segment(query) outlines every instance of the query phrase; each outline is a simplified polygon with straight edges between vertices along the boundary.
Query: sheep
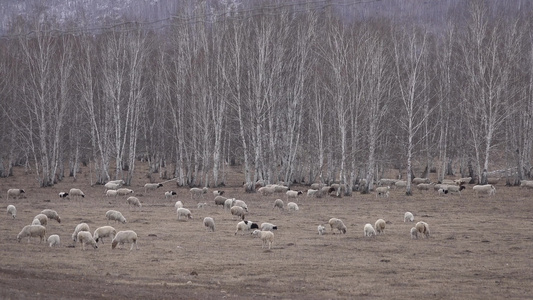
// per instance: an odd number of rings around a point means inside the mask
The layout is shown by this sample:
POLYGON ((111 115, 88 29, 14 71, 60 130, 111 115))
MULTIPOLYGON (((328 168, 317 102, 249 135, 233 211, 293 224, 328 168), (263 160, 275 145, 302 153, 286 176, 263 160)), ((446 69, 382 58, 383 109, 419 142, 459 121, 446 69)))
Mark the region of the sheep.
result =
POLYGON ((142 209, 142 205, 140 201, 137 197, 131 196, 126 199, 126 201, 131 210, 131 207, 135 208, 136 206, 140 210, 142 209))
POLYGON ((119 188, 117 191, 117 195, 120 196, 125 196, 129 194, 133 194, 134 192, 133 190, 126 188, 119 188))
POLYGON ((301 191, 288 190, 287 192, 286 190, 287 200, 292 198, 297 199, 298 199, 298 196, 303 194, 303 192, 301 191))
POLYGON ((57 212, 55 210, 49 209, 45 209, 41 211, 41 215, 42 214, 46 215, 48 219, 55 220, 59 223, 61 223, 61 219, 57 212))
POLYGON ((59 192, 59 197, 62 198, 67 198, 69 194, 70 193, 64 192, 59 192))
POLYGON ((520 187, 531 188, 533 188, 533 180, 524 180, 520 181, 520 187))
MULTIPOLYGON (((415 225, 416 230, 418 231, 417 236, 419 232, 420 233, 423 234, 427 237, 425 238, 429 238, 430 233, 429 226, 426 222, 420 221, 415 225)), ((412 237, 412 232, 411 235, 412 237)))
POLYGON ((216 196, 221 196, 226 192, 219 190, 215 190, 214 192, 213 190, 213 194, 216 198, 216 196))
POLYGON ((157 189, 158 188, 163 186, 163 184, 159 183, 147 183, 144 185, 145 193, 147 193, 149 191, 153 191, 157 189))
POLYGON ((46 226, 48 221, 48 217, 44 214, 41 213, 37 215, 33 218, 35 219, 38 219, 40 221, 41 225, 46 226))
POLYGON ((375 223, 375 226, 374 226, 377 233, 378 234, 383 234, 386 226, 386 222, 382 219, 378 219, 375 223))
POLYGON ((364 227, 364 236, 367 237, 376 236, 376 232, 375 230, 370 223, 366 223, 364 227))
POLYGON ((438 192, 439 195, 444 195, 449 193, 448 189, 440 188, 439 188, 437 192, 438 192))
POLYGON ((22 229, 17 236, 17 241, 20 242, 22 238, 27 237, 28 237, 28 243, 30 242, 30 238, 33 237, 39 237, 40 239, 40 243, 45 239, 46 229, 44 226, 40 225, 26 225, 22 229))
POLYGON ((177 202, 176 200, 175 207, 176 209, 183 208, 183 204, 182 201, 178 200, 177 202))
POLYGON ((420 184, 421 183, 425 183, 429 184, 430 182, 429 178, 422 178, 416 177, 412 179, 412 183, 416 185, 420 184))
POLYGON ((116 197, 118 194, 117 190, 115 190, 109 189, 111 190, 107 190, 106 193, 106 197, 116 197))
POLYGON ((81 196, 83 199, 85 196, 85 194, 79 189, 75 188, 71 188, 69 192, 69 195, 75 197, 75 198, 79 198, 81 196))
POLYGON ((42 225, 39 219, 33 219, 32 223, 30 224, 33 225, 42 225))
POLYGON ((280 185, 275 185, 274 188, 275 192, 278 193, 284 193, 285 191, 285 193, 290 189, 286 186, 280 185))
POLYGON ((460 195, 462 190, 466 189, 467 188, 463 185, 448 185, 446 188, 446 189, 450 194, 453 193, 458 193, 460 195))
POLYGON ((137 243, 138 237, 136 233, 134 231, 130 230, 125 230, 127 231, 119 231, 115 236, 112 241, 112 249, 115 249, 117 245, 122 245, 125 243, 130 243, 132 244, 130 250, 130 252, 135 244, 136 250, 138 250, 138 246, 137 243))
POLYGON ((85 223, 81 223, 76 226, 74 231, 72 235, 72 238, 75 243, 77 240, 78 233, 82 231, 86 231, 89 232, 90 230, 89 225, 85 223))
POLYGON ((342 220, 337 218, 331 218, 328 222, 332 231, 334 235, 335 233, 333 232, 335 228, 336 229, 341 233, 346 234, 347 229, 342 220))
POLYGON ((344 184, 332 184, 331 186, 334 190, 335 192, 335 196, 340 197, 342 197, 343 193, 345 193, 346 189, 346 185, 344 184))
POLYGON ((49 244, 49 247, 60 246, 60 237, 56 234, 52 235, 50 235, 47 240, 49 244))
POLYGON ((287 207, 289 211, 298 211, 299 209, 299 208, 297 204, 293 202, 289 202, 288 204, 287 202, 287 207))
POLYGON ((207 193, 208 189, 209 188, 205 187, 203 188, 191 188, 190 191, 191 195, 191 199, 200 197, 204 197, 202 196, 207 193))
POLYGON ((431 183, 421 183, 417 184, 417 189, 423 191, 427 191, 431 189, 432 185, 431 183))
POLYGON ((13 205, 8 205, 7 208, 7 214, 12 216, 13 219, 16 218, 16 207, 13 205))
POLYGON ((262 231, 270 231, 277 230, 278 228, 278 226, 271 223, 270 223, 265 222, 261 224, 260 227, 262 231))
POLYGON ((499 176, 498 178, 490 177, 492 178, 487 178, 487 183, 490 184, 494 185, 498 183, 500 180, 499 176))
POLYGON ((273 209, 278 208, 281 210, 285 209, 284 208, 284 204, 283 200, 279 199, 277 199, 274 201, 274 205, 273 209))
POLYGON ((325 233, 326 229, 326 227, 321 224, 317 226, 318 232, 319 235, 323 235, 325 233))
POLYGON ((215 206, 219 205, 223 207, 224 209, 224 203, 228 198, 221 196, 216 196, 214 200, 215 204, 215 206))
POLYGON ((108 181, 108 183, 115 183, 120 185, 124 185, 125 183, 125 181, 123 180, 111 180, 113 181, 108 181))
POLYGON ((490 184, 485 184, 487 185, 477 185, 473 186, 473 189, 477 197, 478 196, 479 198, 479 193, 487 193, 489 196, 494 195, 496 190, 494 186, 490 184))
POLYGON ((105 215, 108 222, 111 221, 119 222, 123 223, 123 224, 127 222, 126 218, 123 216, 121 212, 114 210, 108 210, 105 215))
POLYGON ((318 189, 308 189, 306 194, 307 194, 308 197, 316 197, 319 191, 318 189))
POLYGON ((239 206, 243 208, 246 212, 248 212, 248 208, 246 204, 243 200, 234 200, 233 205, 234 206, 239 206))
POLYGON ((197 208, 200 209, 205 208, 203 207, 207 206, 207 203, 203 202, 205 203, 199 203, 197 204, 197 208))
POLYGON ((236 236, 238 231, 242 231, 244 236, 244 232, 253 229, 257 229, 259 228, 258 224, 250 221, 244 220, 237 223, 235 234, 236 236))
POLYGON ((93 237, 90 232, 86 231, 79 231, 77 235, 77 239, 80 243, 82 246, 82 250, 85 250, 85 245, 87 244, 91 245, 94 249, 97 249, 98 247, 97 243, 93 237))
POLYGON ((167 199, 172 198, 172 197, 177 195, 178 194, 174 191, 167 191, 163 194, 165 195, 165 199, 167 199))
POLYGON ((406 212, 404 215, 404 222, 413 222, 414 220, 414 215, 410 212, 406 212))
POLYGON ((466 178, 462 178, 454 180, 454 183, 457 185, 461 185, 470 183, 472 181, 472 177, 464 177, 466 178))
POLYGON ((116 234, 116 230, 114 227, 110 226, 101 226, 103 227, 99 227, 94 231, 93 236, 93 237, 97 244, 98 243, 100 239, 103 245, 104 243, 104 237, 108 237, 112 240, 116 234))
POLYGON ((418 239, 418 229, 416 227, 412 227, 410 231, 411 239, 418 239))
POLYGON ((265 246, 268 242, 268 247, 269 251, 271 249, 274 237, 274 234, 270 231, 253 230, 252 235, 255 235, 260 237, 262 241, 262 248, 263 250, 265 246))
POLYGON ((211 230, 213 233, 215 230, 215 226, 214 219, 211 217, 205 217, 203 221, 204 226, 209 230, 211 230))
POLYGON ((185 217, 186 221, 188 219, 193 219, 191 212, 191 211, 185 208, 178 208, 177 211, 178 220, 180 220, 182 216, 185 217))
POLYGON ((231 207, 235 206, 234 205, 234 201, 237 199, 233 198, 228 198, 227 200, 226 198, 224 205, 224 209, 226 209, 231 210, 231 207))
POLYGON ((242 207, 238 206, 232 206, 230 210, 230 211, 232 215, 240 217, 243 221, 244 220, 246 213, 244 209, 242 207))
POLYGON ((273 187, 262 187, 258 189, 258 192, 262 194, 261 195, 265 196, 269 196, 275 193, 275 188, 273 187))
POLYGON ((10 196, 14 198, 19 198, 21 195, 22 194, 26 192, 22 189, 8 189, 7 194, 7 199, 8 201, 10 196))
POLYGON ((395 185, 395 184, 397 180, 395 179, 389 179, 383 178, 379 180, 377 184, 379 186, 388 186, 395 185))
POLYGON ((399 188, 405 187, 407 186, 407 182, 403 180, 400 180, 396 181, 395 186, 397 187, 401 187, 399 188))
POLYGON ((384 186, 382 187, 377 187, 376 190, 376 197, 380 196, 381 197, 389 197, 389 194, 390 186, 384 186))
POLYGON ((109 190, 118 190, 116 189, 120 188, 121 184, 113 182, 109 182, 105 184, 104 187, 109 190))
POLYGON ((322 183, 314 183, 312 184, 311 184, 310 188, 313 189, 319 190, 325 185, 322 183))

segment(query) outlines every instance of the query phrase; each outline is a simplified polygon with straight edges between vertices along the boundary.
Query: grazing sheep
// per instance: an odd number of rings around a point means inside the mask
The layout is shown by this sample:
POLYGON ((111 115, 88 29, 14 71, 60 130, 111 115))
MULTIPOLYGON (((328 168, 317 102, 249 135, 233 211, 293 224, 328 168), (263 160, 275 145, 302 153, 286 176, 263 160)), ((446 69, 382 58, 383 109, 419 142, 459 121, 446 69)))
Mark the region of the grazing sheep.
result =
POLYGON ((197 208, 200 209, 205 208, 203 207, 207 206, 207 203, 203 202, 205 203, 199 203, 197 204, 197 208))
POLYGON ((319 190, 325 185, 322 183, 314 183, 312 184, 311 184, 310 188, 313 189, 319 190))
POLYGON ((163 194, 165 195, 165 199, 167 199, 172 198, 172 197, 177 195, 178 194, 174 191, 167 191, 163 194))
POLYGON ((37 215, 34 218, 34 219, 38 219, 40 221, 40 225, 46 226, 48 221, 48 217, 44 214, 41 213, 37 215))
POLYGON ((243 208, 246 212, 248 212, 248 208, 246 204, 243 200, 234 200, 233 205, 234 206, 239 206, 243 208))
POLYGON ((386 226, 386 222, 382 219, 378 219, 375 223, 375 226, 374 226, 377 233, 378 234, 383 234, 386 226))
POLYGON ((118 245, 122 245, 125 243, 130 243, 132 244, 130 250, 130 252, 135 244, 136 250, 138 250, 138 247, 137 242, 138 238, 137 234, 133 231, 132 230, 128 230, 124 231, 119 231, 115 236, 112 241, 112 250, 113 248, 114 250, 118 243, 118 245))
POLYGON ((411 239, 418 239, 418 229, 416 227, 412 227, 410 231, 411 239))
POLYGON ((17 236, 17 241, 20 242, 22 238, 27 237, 28 237, 28 243, 30 242, 30 238, 33 237, 39 237, 40 239, 40 243, 45 239, 46 229, 44 226, 40 225, 26 225, 22 229, 17 236))
POLYGON ((284 204, 283 200, 279 199, 276 199, 274 203, 274 205, 273 209, 278 208, 281 210, 285 209, 284 208, 284 204))
POLYGON ((61 223, 61 219, 57 212, 55 210, 49 209, 45 209, 41 211, 41 215, 42 214, 46 215, 48 219, 55 220, 59 223, 61 223))
POLYGON ((277 193, 284 193, 285 191, 285 193, 290 189, 287 186, 281 185, 274 185, 274 191, 277 193))
POLYGON ((199 188, 191 188, 190 191, 191 195, 191 199, 196 198, 203 197, 203 195, 207 193, 208 189, 209 188, 205 187, 201 189, 199 188))
POLYGON ((364 227, 364 236, 367 237, 376 236, 376 232, 374 228, 373 228, 371 224, 367 223, 364 227))
POLYGON ((49 247, 60 246, 60 237, 56 234, 52 235, 50 235, 47 240, 49 244, 49 247))
POLYGON ((486 193, 490 196, 495 195, 495 192, 496 190, 494 186, 490 184, 485 184, 487 185, 477 185, 473 186, 473 190, 474 190, 476 196, 479 197, 479 193, 486 193))
POLYGON ((263 250, 265 246, 268 242, 268 248, 270 251, 274 238, 274 234, 270 231, 253 230, 252 235, 255 235, 260 237, 262 241, 262 248, 263 250))
POLYGON ((182 216, 185 217, 185 220, 189 219, 193 219, 191 212, 191 211, 185 208, 178 208, 177 211, 178 220, 180 220, 182 216))
POLYGON ((410 212, 406 212, 404 215, 404 222, 408 222, 406 221, 413 222, 414 220, 414 215, 410 212))
POLYGON ((298 196, 303 194, 303 192, 301 191, 288 190, 287 192, 286 190, 287 199, 292 199, 290 198, 298 199, 298 196))
POLYGON ((245 209, 239 206, 232 206, 230 210, 230 211, 232 215, 240 217, 243 221, 244 219, 246 214, 245 209))
POLYGON ((78 198, 81 196, 83 199, 85 196, 85 195, 81 190, 76 188, 72 188, 71 190, 70 188, 69 195, 73 197, 78 198))
POLYGON ((299 209, 299 208, 297 204, 293 202, 289 202, 288 204, 287 202, 287 207, 289 211, 298 211, 299 209))
POLYGON ((462 178, 454 180, 454 183, 457 185, 461 185, 470 183, 472 181, 472 177, 464 177, 466 178, 462 178))
POLYGON ((103 227, 99 227, 94 231, 93 236, 93 237, 97 244, 98 243, 100 239, 103 245, 104 243, 104 237, 108 237, 112 240, 116 234, 116 230, 114 227, 110 226, 101 226, 103 227))
POLYGON ((211 230, 213 233, 215 230, 215 226, 214 219, 211 217, 205 217, 203 221, 204 226, 209 230, 211 230))
POLYGON ((345 234, 347 230, 347 229, 342 220, 337 218, 331 218, 328 222, 332 231, 334 235, 335 233, 333 232, 335 228, 336 229, 341 233, 345 234))
POLYGON ((32 223, 30 224, 33 225, 42 225, 39 219, 33 219, 32 223))
POLYGON ((157 189, 158 188, 163 186, 163 184, 159 183, 147 183, 144 185, 145 193, 147 193, 149 191, 153 191, 157 189))
POLYGON ((131 207, 135 208, 136 206, 140 210, 142 209, 142 205, 140 201, 137 197, 131 196, 127 198, 126 201, 130 209, 131 209, 131 207))
POLYGON ((21 195, 22 194, 26 192, 22 189, 8 189, 7 194, 7 200, 9 200, 10 196, 14 198, 19 198, 21 195))
POLYGON ((224 204, 225 202, 228 198, 221 196, 216 196, 214 200, 215 204, 215 206, 221 205, 224 209, 224 204))
MULTIPOLYGON (((429 238, 430 233, 429 226, 426 222, 420 221, 415 225, 415 227, 418 232, 419 233, 424 234, 426 238, 429 238)), ((413 235, 411 232, 411 236, 413 235)))
POLYGON ((125 196, 129 194, 133 194, 134 192, 133 190, 126 188, 119 188, 117 191, 117 195, 120 196, 125 196))
POLYGON ((533 180, 522 180, 520 183, 520 187, 531 188, 533 188, 533 180))
POLYGON ((125 223, 127 222, 125 217, 123 216, 121 212, 114 210, 108 210, 105 215, 108 222, 109 224, 109 221, 113 221, 118 222, 125 223))
POLYGON ((246 231, 249 231, 251 229, 257 229, 259 228, 258 224, 250 221, 245 220, 238 222, 235 233, 236 236, 238 231, 242 231, 244 236, 244 232, 246 231))
POLYGON ((183 208, 184 205, 183 204, 179 199, 177 202, 176 200, 175 207, 176 209, 183 208))
POLYGON ((408 186, 407 185, 407 181, 402 180, 398 180, 397 182, 396 180, 395 186, 400 188, 408 186))
POLYGON ((431 183, 421 183, 417 184, 417 189, 423 191, 427 191, 431 189, 432 185, 431 183))
POLYGON ((308 189, 306 193, 307 197, 316 197, 318 192, 320 191, 317 189, 308 189))
POLYGON ((13 205, 8 205, 7 208, 7 214, 12 216, 12 218, 15 218, 16 216, 16 207, 13 205))
POLYGON ((117 190, 114 190, 110 189, 106 191, 106 197, 116 197, 118 194, 117 190))
POLYGON ((382 187, 377 187, 376 190, 376 197, 380 196, 381 197, 389 197, 389 194, 390 186, 384 186, 382 187))
POLYGON ((59 197, 62 198, 67 198, 69 194, 70 193, 64 192, 59 192, 59 197))
POLYGON ((323 235, 325 233, 326 229, 326 227, 321 224, 319 226, 318 224, 317 230, 318 228, 318 233, 319 235, 323 235))
POLYGON ((122 184, 113 182, 109 182, 104 185, 104 187, 107 189, 112 190, 116 190, 122 186, 120 185, 122 184))
POLYGON ((456 193, 458 193, 460 195, 462 190, 466 189, 467 188, 463 185, 448 185, 446 188, 449 194, 456 193))
POLYGON ((269 196, 275 193, 275 189, 276 188, 268 186, 270 187, 262 187, 257 190, 261 195, 265 196, 269 196))
POLYGON ((74 231, 72 235, 72 238, 75 243, 77 240, 78 233, 82 231, 86 231, 89 232, 90 230, 89 225, 85 223, 81 223, 76 226, 74 231))
POLYGON ((262 231, 270 231, 277 230, 278 228, 278 226, 271 223, 270 223, 265 222, 261 224, 260 227, 262 231))
POLYGON ((97 243, 93 237, 90 232, 86 231, 79 231, 77 235, 77 239, 80 243, 82 246, 82 250, 85 250, 85 245, 87 244, 91 245, 94 249, 97 249, 98 247, 97 243))
POLYGON ((230 210, 234 205, 235 200, 237 199, 234 198, 228 198, 227 200, 226 198, 224 205, 224 209, 226 209, 230 210))
POLYGON ((422 178, 416 177, 412 179, 412 183, 416 185, 423 183, 429 184, 430 183, 430 179, 428 178, 422 178))
POLYGON ((216 196, 221 196, 226 192, 219 190, 215 190, 214 192, 213 190, 213 194, 216 198, 216 196))
POLYGON ((487 178, 487 183, 490 184, 494 185, 498 183, 500 180, 499 176, 498 178, 490 177, 492 178, 487 178))
POLYGON ((443 188, 439 188, 438 191, 438 195, 445 195, 449 193, 449 192, 448 190, 443 188))

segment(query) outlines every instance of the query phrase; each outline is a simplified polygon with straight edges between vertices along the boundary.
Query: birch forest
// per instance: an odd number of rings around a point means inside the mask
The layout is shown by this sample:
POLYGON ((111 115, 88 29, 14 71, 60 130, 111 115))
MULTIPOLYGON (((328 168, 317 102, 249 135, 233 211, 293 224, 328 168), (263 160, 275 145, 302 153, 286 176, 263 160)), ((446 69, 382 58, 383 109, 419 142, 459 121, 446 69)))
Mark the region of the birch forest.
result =
POLYGON ((67 177, 77 177, 81 166, 91 171, 91 184, 101 184, 113 179, 122 179, 130 186, 138 162, 148 163, 151 180, 175 179, 179 186, 224 186, 229 166, 242 170, 242 182, 266 181, 303 184, 341 182, 352 189, 362 178, 367 179, 369 190, 375 181, 391 173, 410 181, 412 176, 425 177, 433 171, 440 180, 449 175, 471 176, 483 184, 488 174, 497 171, 512 185, 532 176, 533 118, 533 6, 524 1, 472 1, 416 1, 403 16, 373 13, 359 2, 223 1, 183 1, 167 19, 155 21, 126 20, 89 28, 74 20, 58 24, 55 18, 45 15, 14 18, 0 40, 0 177, 12 176, 14 166, 25 167, 42 187, 51 186, 67 177), (418 17, 416 7, 440 4, 440 14, 418 17), (460 3, 446 8, 443 3, 460 3))

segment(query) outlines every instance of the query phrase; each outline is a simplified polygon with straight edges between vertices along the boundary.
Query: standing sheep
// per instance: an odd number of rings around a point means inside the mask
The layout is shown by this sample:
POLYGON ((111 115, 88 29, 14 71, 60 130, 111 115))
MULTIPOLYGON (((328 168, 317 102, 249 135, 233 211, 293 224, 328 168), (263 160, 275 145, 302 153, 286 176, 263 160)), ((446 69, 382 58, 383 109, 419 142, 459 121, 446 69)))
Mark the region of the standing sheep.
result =
POLYGON ((411 240, 412 239, 418 239, 418 231, 416 227, 412 227, 410 231, 411 240))
POLYGON ((60 245, 60 237, 58 235, 54 234, 55 235, 50 235, 48 238, 49 247, 53 247, 55 246, 59 247, 60 245))
POLYGON ((28 239, 28 243, 30 242, 30 238, 33 237, 39 237, 40 239, 40 243, 45 240, 46 229, 44 226, 40 225, 26 225, 22 229, 17 236, 17 241, 20 242, 22 238, 27 237, 28 239))
POLYGON ((145 193, 147 193, 149 191, 154 191, 158 188, 163 186, 163 184, 159 183, 147 183, 144 185, 145 193))
POLYGON ((213 218, 211 217, 205 217, 203 221, 204 226, 209 230, 211 230, 213 233, 215 230, 215 223, 213 218))
POLYGON ((378 234, 384 234, 384 231, 386 226, 386 222, 382 219, 378 219, 375 223, 375 226, 374 226, 377 233, 378 234))
POLYGON ((240 217, 243 221, 245 219, 245 215, 246 215, 245 211, 242 207, 238 206, 232 206, 230 210, 230 211, 232 215, 240 217))
POLYGON ((430 233, 429 226, 426 222, 420 221, 415 226, 416 230, 417 228, 418 233, 424 234, 426 238, 429 238, 430 233))
POLYGON ((180 220, 182 216, 185 217, 185 220, 189 219, 193 219, 191 212, 191 211, 185 208, 178 208, 177 211, 178 220, 180 220))
POLYGON ((288 190, 287 192, 286 190, 287 200, 292 198, 297 199, 298 202, 298 196, 303 194, 303 192, 301 191, 288 190))
POLYGON ((287 205, 288 210, 291 211, 297 211, 299 210, 299 206, 295 203, 293 202, 289 202, 287 205))
POLYGON ((125 217, 123 216, 121 212, 114 210, 108 210, 105 215, 109 224, 109 221, 113 221, 118 222, 125 223, 127 222, 125 217))
POLYGON ((262 241, 262 248, 263 250, 265 246, 268 242, 268 247, 269 251, 271 249, 274 238, 274 234, 270 231, 253 230, 252 235, 255 235, 260 237, 262 241))
POLYGON ((490 196, 495 195, 495 192, 496 190, 494 186, 490 184, 485 184, 487 185, 477 185, 473 186, 473 190, 474 190, 476 196, 479 197, 479 193, 486 193, 490 196))
POLYGON ((234 200, 233 205, 234 206, 239 206, 243 208, 246 212, 248 212, 248 208, 246 203, 242 200, 234 200))
POLYGON ((269 196, 275 193, 275 188, 273 187, 262 187, 257 190, 261 195, 265 196, 269 196))
POLYGON ((40 220, 35 218, 35 220, 34 218, 31 224, 32 225, 42 225, 40 221, 40 220))
POLYGON ((262 231, 270 231, 277 230, 278 228, 278 226, 271 223, 270 223, 265 222, 261 224, 260 227, 262 231))
POLYGON ((16 216, 17 211, 15 206, 13 205, 8 205, 7 208, 7 214, 12 216, 13 220, 16 216))
POLYGON ((120 196, 125 196, 129 194, 133 194, 134 192, 133 190, 126 188, 119 188, 117 191, 117 195, 120 196))
POLYGON ((61 223, 61 219, 57 212, 55 210, 49 209, 45 209, 41 211, 41 215, 42 214, 46 215, 48 219, 52 219, 58 221, 56 222, 61 223))
POLYGON ((109 189, 111 190, 107 190, 106 193, 106 197, 116 197, 118 194, 117 190, 115 190, 109 189))
POLYGON ((190 191, 191 195, 191 199, 203 197, 203 195, 207 193, 208 189, 209 188, 205 187, 201 189, 199 188, 191 188, 190 191))
POLYGON ((389 197, 389 194, 390 186, 382 186, 384 187, 380 187, 376 188, 376 197, 389 197))
POLYGON ((100 239, 103 245, 104 243, 104 237, 108 237, 112 240, 116 234, 116 229, 111 226, 101 226, 103 227, 99 227, 94 231, 93 236, 93 237, 97 244, 98 243, 100 239))
POLYGON ((8 189, 7 194, 7 199, 8 201, 10 197, 17 198, 21 196, 21 194, 25 193, 26 192, 22 189, 8 189))
POLYGON ((278 208, 279 210, 283 210, 284 208, 284 204, 283 200, 279 199, 276 199, 274 203, 274 205, 273 209, 278 208))
POLYGON ((80 243, 82 246, 82 250, 85 250, 85 245, 87 244, 91 245, 94 249, 97 249, 98 247, 97 243, 93 237, 90 232, 86 231, 80 231, 79 233, 78 231, 77 239, 80 243))
POLYGON ((125 230, 127 231, 119 231, 113 239, 112 242, 112 249, 115 249, 117 245, 122 245, 125 243, 130 243, 132 244, 130 250, 130 252, 133 248, 134 245, 138 251, 138 247, 137 243, 138 237, 136 233, 134 231, 130 230, 125 230))
POLYGON ((76 198, 82 197, 83 199, 85 196, 85 195, 81 190, 76 188, 72 188, 71 190, 70 188, 69 195, 76 198))
POLYGON ((175 207, 176 209, 183 208, 183 204, 182 201, 178 200, 177 202, 176 200, 175 207))
POLYGON ((48 217, 44 214, 41 214, 43 213, 37 215, 33 218, 39 220, 41 225, 46 226, 48 221, 48 217))
POLYGON ((215 190, 214 192, 213 190, 213 194, 216 198, 216 196, 222 196, 224 193, 224 191, 219 190, 215 190))
POLYGON ((328 222, 333 233, 334 235, 334 229, 338 230, 340 234, 341 233, 346 234, 347 229, 342 220, 337 218, 331 218, 328 222))
POLYGON ((364 236, 367 237, 376 236, 376 232, 370 223, 367 223, 364 227, 364 236))
POLYGON ((404 215, 404 222, 408 222, 406 221, 413 222, 414 220, 414 215, 410 212, 406 212, 404 215))
POLYGON ((326 227, 321 224, 317 226, 318 232, 319 235, 323 235, 325 233, 326 229, 326 227))
POLYGON ((163 194, 165 195, 165 199, 168 199, 173 197, 177 195, 178 194, 174 191, 167 191, 163 194))
POLYGON ((121 184, 120 183, 110 182, 109 182, 104 185, 104 186, 106 189, 113 190, 118 190, 116 189, 120 188, 121 184))
POLYGON ((82 231, 86 231, 89 232, 90 230, 89 225, 85 223, 81 223, 76 226, 74 231, 72 235, 72 238, 75 243, 77 240, 78 233, 82 231))
POLYGON ((244 232, 253 229, 257 229, 259 228, 258 224, 250 221, 244 220, 237 223, 235 234, 236 236, 238 231, 242 231, 244 236, 244 232))
POLYGON ((70 193, 64 192, 59 192, 59 197, 62 198, 67 198, 69 194, 70 193))
POLYGON ((142 205, 140 201, 137 197, 129 196, 126 201, 130 210, 133 206, 134 210, 135 208, 139 208, 140 211, 142 209, 142 205))
POLYGON ((224 209, 224 204, 227 199, 228 198, 219 195, 214 198, 215 206, 221 205, 224 209))
POLYGON ((226 209, 231 210, 231 207, 235 206, 234 205, 234 203, 236 199, 234 198, 229 198, 225 200, 224 205, 224 210, 226 209))

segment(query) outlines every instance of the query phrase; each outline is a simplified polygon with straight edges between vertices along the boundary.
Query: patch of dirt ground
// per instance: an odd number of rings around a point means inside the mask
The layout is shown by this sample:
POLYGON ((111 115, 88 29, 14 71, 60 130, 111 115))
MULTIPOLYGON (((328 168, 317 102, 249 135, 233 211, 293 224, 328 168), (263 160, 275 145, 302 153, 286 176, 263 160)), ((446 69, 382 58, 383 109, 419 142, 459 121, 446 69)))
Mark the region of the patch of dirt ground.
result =
MULTIPOLYGON (((192 199, 187 188, 177 188, 174 182, 167 182, 154 192, 144 193, 145 176, 136 177, 131 187, 143 204, 142 211, 129 209, 125 201, 126 197, 106 198, 104 186, 91 186, 87 171, 81 174, 75 182, 69 177, 52 188, 38 188, 33 175, 25 175, 17 168, 15 176, 0 179, 1 202, 5 211, 0 220, 0 299, 117 299, 134 298, 157 299, 462 299, 531 299, 533 292, 533 204, 530 190, 496 184, 496 196, 475 197, 470 184, 461 195, 438 196, 436 192, 415 191, 413 196, 407 198, 402 190, 391 190, 390 198, 378 198, 373 194, 339 198, 308 198, 304 193, 298 200, 299 212, 273 210, 274 199, 280 198, 287 204, 285 194, 269 196, 245 193, 236 178, 234 186, 224 187, 225 196, 245 200, 250 210, 246 220, 275 223, 278 227, 272 250, 262 249, 262 241, 248 233, 234 235, 238 219, 214 204, 212 189, 201 199, 192 199), (78 223, 87 222, 92 232, 98 227, 108 225, 104 212, 111 209, 120 210, 128 221, 124 224, 109 223, 118 230, 133 230, 139 235, 138 250, 130 250, 130 244, 113 250, 109 239, 97 249, 83 249, 72 241, 71 234, 78 223), (61 217, 61 224, 51 219, 47 226, 47 235, 58 234, 61 239, 61 247, 51 248, 37 239, 16 241, 17 233, 45 208, 55 209, 61 217), (326 223, 332 217, 341 218, 347 226, 347 234, 333 234, 327 224, 327 234, 318 236, 317 225, 326 223), (362 237, 365 223, 373 223, 381 217, 388 222, 384 235, 368 238, 362 237), (410 239, 410 228, 421 219, 429 224, 432 236, 415 240, 410 239), (192 212, 193 220, 178 220, 174 203, 180 199, 192 212), (73 187, 81 188, 87 197, 80 199, 60 199, 57 194, 73 187), (26 189, 25 198, 6 200, 6 191, 10 188, 26 189), (205 216, 214 217, 216 232, 208 232, 202 222, 205 216), (18 211, 15 220, 5 213, 8 204, 14 204, 18 211), (415 215, 415 222, 404 223, 403 216, 407 210, 415 215), (170 200, 165 199, 164 192, 173 189, 178 195, 170 200), (206 208, 197 208, 197 202, 207 202, 206 208)), ((307 186, 292 187, 306 191, 307 186)))

